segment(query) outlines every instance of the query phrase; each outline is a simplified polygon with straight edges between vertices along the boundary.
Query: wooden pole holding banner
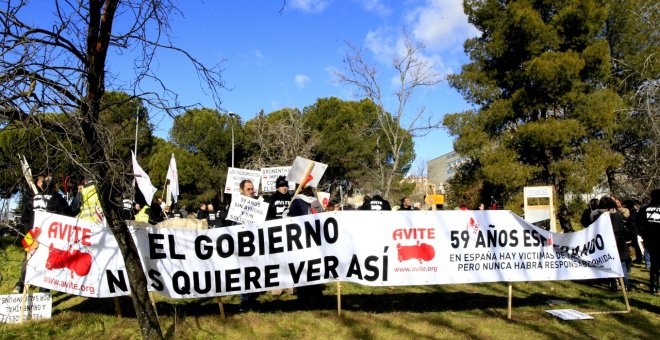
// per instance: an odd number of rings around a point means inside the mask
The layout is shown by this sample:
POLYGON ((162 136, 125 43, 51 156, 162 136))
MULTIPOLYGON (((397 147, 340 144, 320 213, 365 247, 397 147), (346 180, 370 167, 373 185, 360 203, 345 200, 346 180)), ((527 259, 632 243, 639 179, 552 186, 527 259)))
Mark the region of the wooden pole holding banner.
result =
POLYGON ((223 301, 221 296, 217 296, 219 297, 217 298, 220 312, 221 319, 226 319, 226 316, 223 301))
POLYGON ((626 306, 626 310, 614 311, 602 311, 590 312, 584 313, 589 315, 606 314, 612 314, 629 313, 631 310, 625 287, 624 282, 622 277, 618 277, 618 282, 622 288, 624 299, 626 306))
POLYGON ((338 316, 341 315, 341 282, 337 281, 336 286, 337 284, 337 310, 338 316))
MULTIPOLYGON (((24 315, 26 307, 26 299, 29 289, 30 285, 25 283, 24 283, 21 301, 21 306, 20 310, 19 323, 22 323, 24 320, 24 315)), ((28 252, 27 256, 25 261, 29 261, 31 257, 31 253, 28 252)))
POLYGON ((512 285, 510 282, 508 285, 508 311, 507 318, 510 319, 511 319, 512 315, 512 285))
POLYGON ((121 319, 122 317, 121 306, 120 308, 119 298, 115 296, 114 301, 117 314, 117 317, 121 319))
MULTIPOLYGON (((622 288, 624 298, 626 306, 626 312, 630 312, 631 310, 629 302, 627 295, 627 291, 625 286, 624 283, 623 278, 620 277, 618 280, 622 288)), ((624 267, 623 270, 626 270, 624 267)))

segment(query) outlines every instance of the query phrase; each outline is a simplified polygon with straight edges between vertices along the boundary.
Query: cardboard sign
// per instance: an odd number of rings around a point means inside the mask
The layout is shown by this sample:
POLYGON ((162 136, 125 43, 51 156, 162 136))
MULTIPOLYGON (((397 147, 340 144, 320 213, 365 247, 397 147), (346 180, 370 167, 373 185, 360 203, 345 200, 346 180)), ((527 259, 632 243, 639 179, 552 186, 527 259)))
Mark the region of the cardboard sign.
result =
POLYGON ((242 195, 234 195, 232 199, 230 207, 228 211, 227 219, 233 221, 243 224, 247 224, 261 222, 265 221, 269 204, 263 201, 242 195))
MULTIPOLYGON (((261 169, 262 189, 263 192, 273 192, 277 190, 276 185, 276 179, 280 176, 287 176, 291 169, 291 165, 286 167, 279 167, 263 168, 261 169)), ((295 182, 289 182, 289 188, 293 188, 295 182)))
POLYGON ((318 192, 317 193, 317 197, 320 203, 323 205, 324 209, 328 206, 330 197, 330 193, 326 192, 322 192, 320 191, 318 192))
MULTIPOLYGON (((27 320, 50 319, 52 311, 52 299, 50 293, 33 293, 26 295, 26 302, 23 316, 23 320, 27 320)), ((7 323, 19 323, 21 319, 20 317, 20 313, 22 301, 22 294, 12 294, 8 295, 0 295, 0 324, 7 323)))
POLYGON ((430 205, 443 204, 444 206, 444 195, 442 194, 438 194, 436 195, 428 195, 426 198, 427 204, 430 205))
POLYGON ((256 195, 259 185, 261 177, 261 172, 256 170, 252 170, 236 168, 229 167, 227 177, 224 193, 233 194, 238 194, 241 192, 239 190, 240 182, 244 180, 251 180, 254 186, 256 195))
POLYGON ((294 161, 294 163, 286 179, 291 182, 294 182, 299 184, 306 181, 305 176, 306 171, 311 163, 315 164, 309 176, 310 177, 306 184, 312 187, 317 187, 328 165, 303 158, 298 156, 294 161))

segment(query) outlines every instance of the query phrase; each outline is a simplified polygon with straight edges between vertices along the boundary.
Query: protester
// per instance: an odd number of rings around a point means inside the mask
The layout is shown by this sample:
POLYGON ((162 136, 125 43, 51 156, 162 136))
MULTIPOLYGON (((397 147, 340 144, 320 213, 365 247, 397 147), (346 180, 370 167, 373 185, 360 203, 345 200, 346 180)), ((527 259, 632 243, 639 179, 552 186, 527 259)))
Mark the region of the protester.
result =
POLYGON ((639 210, 641 206, 641 202, 638 200, 628 200, 623 203, 624 207, 628 209, 630 213, 630 217, 626 221, 626 228, 628 232, 628 236, 627 241, 630 242, 634 249, 635 253, 635 258, 632 263, 638 264, 642 264, 644 255, 640 243, 640 235, 639 230, 637 226, 637 215, 639 210))
MULTIPOLYGON (((312 187, 307 186, 297 195, 296 195, 291 203, 288 216, 293 217, 321 213, 324 211, 322 206, 315 196, 312 187)), ((314 285, 304 286, 297 288, 298 299, 303 302, 311 302, 322 297, 323 295, 323 285, 314 285)))
MULTIPOLYGON (((38 175, 35 181, 35 185, 37 193, 33 193, 31 189, 24 190, 22 194, 22 207, 21 222, 20 226, 21 232, 26 233, 33 228, 34 224, 35 211, 43 211, 70 216, 73 216, 73 212, 64 198, 55 192, 55 186, 50 176, 38 175)), ((27 253, 23 261, 19 278, 15 284, 12 294, 17 294, 23 291, 24 285, 27 262, 27 253)))
POLYGON ((641 208, 637 215, 637 225, 644 241, 644 246, 648 251, 650 256, 649 287, 649 292, 657 295, 660 284, 660 196, 660 189, 656 189, 651 192, 651 200, 649 204, 641 208))
POLYGON ((409 197, 405 196, 401 199, 400 207, 399 210, 410 211, 414 210, 413 209, 411 203, 412 203, 409 197))
POLYGON ((124 198, 122 201, 122 206, 120 210, 120 218, 125 221, 134 219, 133 202, 130 198, 124 198))
POLYGON ((363 204, 360 209, 360 210, 383 211, 387 211, 391 210, 390 203, 382 197, 382 194, 380 190, 375 190, 371 198, 367 201, 367 196, 365 196, 365 200, 363 204))
MULTIPOLYGON (((631 266, 631 260, 625 237, 625 224, 623 214, 617 209, 617 205, 614 199, 607 196, 605 196, 600 199, 598 209, 592 213, 593 221, 594 221, 602 214, 608 214, 611 221, 620 261, 623 269, 623 276, 625 289, 629 290, 628 276, 631 266)), ((610 288, 615 291, 617 288, 617 284, 615 278, 610 281, 610 288)))
MULTIPOLYGON (((244 293, 240 295, 240 307, 239 312, 244 312, 250 310, 258 304, 257 297, 260 295, 257 293, 244 293)), ((239 182, 239 191, 240 195, 241 195, 253 198, 254 194, 254 186, 251 180, 246 179, 239 182)), ((237 223, 230 221, 229 220, 228 225, 234 225, 239 223, 237 223)))
POLYGON ((158 223, 163 221, 165 219, 163 210, 161 209, 161 205, 158 200, 159 199, 154 199, 150 207, 149 212, 149 219, 148 223, 154 225, 158 223))
POLYGON ((580 221, 581 225, 585 228, 589 227, 589 226, 592 222, 591 213, 596 210, 598 209, 598 205, 599 201, 597 198, 592 198, 589 202, 587 207, 583 212, 580 221))
POLYGON ((266 220, 270 220, 282 218, 283 212, 288 208, 290 203, 292 199, 292 196, 289 192, 288 182, 284 176, 279 176, 276 180, 276 191, 267 201, 269 204, 267 213, 266 220))
POLYGON ((206 212, 208 224, 208 228, 211 229, 218 228, 223 226, 223 221, 219 218, 218 214, 215 210, 214 206, 212 204, 208 204, 206 207, 206 212))
POLYGON ((200 206, 196 214, 196 218, 200 220, 205 219, 207 219, 207 206, 205 202, 201 202, 203 203, 200 203, 200 206))
POLYGON ((136 211, 134 219, 139 222, 148 223, 149 221, 149 213, 150 207, 147 205, 142 206, 138 203, 135 203, 134 208, 135 206, 134 210, 136 211))

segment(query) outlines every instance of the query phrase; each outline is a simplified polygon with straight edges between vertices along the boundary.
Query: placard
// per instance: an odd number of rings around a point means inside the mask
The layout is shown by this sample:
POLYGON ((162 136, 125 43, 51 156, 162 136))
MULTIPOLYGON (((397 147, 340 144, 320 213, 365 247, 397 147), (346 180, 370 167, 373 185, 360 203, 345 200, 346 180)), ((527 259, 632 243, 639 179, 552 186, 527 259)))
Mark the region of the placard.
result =
POLYGON ((252 181, 255 190, 255 194, 257 194, 260 182, 261 176, 261 172, 256 170, 250 170, 246 169, 234 168, 230 167, 228 170, 224 193, 233 194, 239 195, 240 191, 240 182, 247 179, 252 181))

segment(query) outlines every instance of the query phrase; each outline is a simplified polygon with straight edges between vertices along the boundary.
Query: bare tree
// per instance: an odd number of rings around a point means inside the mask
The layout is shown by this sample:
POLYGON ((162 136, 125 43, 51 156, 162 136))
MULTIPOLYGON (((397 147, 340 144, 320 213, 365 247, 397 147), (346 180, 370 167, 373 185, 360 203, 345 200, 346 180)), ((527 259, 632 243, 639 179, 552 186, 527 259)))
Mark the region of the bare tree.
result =
POLYGON ((379 148, 375 156, 379 158, 379 168, 380 185, 384 192, 385 198, 389 196, 393 180, 401 170, 401 153, 408 136, 417 137, 426 135, 431 130, 441 126, 441 120, 426 112, 425 106, 412 111, 409 107, 410 101, 416 91, 422 88, 435 86, 443 80, 440 75, 435 69, 435 64, 422 56, 423 44, 413 42, 404 29, 402 35, 403 49, 395 54, 392 59, 392 66, 398 77, 397 87, 392 94, 396 100, 396 106, 391 113, 386 111, 384 103, 386 98, 382 91, 377 69, 367 61, 361 49, 350 43, 347 43, 351 53, 345 57, 347 73, 339 72, 335 73, 340 82, 351 85, 357 89, 357 95, 371 99, 378 106, 378 126, 373 127, 382 131, 383 137, 378 142, 379 148))
POLYGON ((252 151, 251 156, 242 166, 256 169, 267 166, 287 166, 293 163, 296 156, 309 157, 317 143, 311 132, 310 128, 304 123, 302 114, 296 109, 285 108, 281 110, 273 112, 267 116, 262 111, 254 118, 246 128, 248 130, 247 134, 251 136, 249 141, 252 145, 252 151))
POLYGON ((147 281, 141 266, 136 247, 125 223, 118 217, 117 209, 120 205, 123 184, 130 173, 128 160, 118 156, 113 147, 113 137, 99 122, 102 98, 107 88, 132 93, 132 97, 173 114, 182 106, 176 101, 176 95, 167 88, 152 70, 151 64, 158 51, 164 49, 177 52, 190 63, 198 73, 208 92, 219 105, 218 92, 223 86, 218 68, 206 66, 185 51, 169 43, 168 18, 178 11, 169 0, 100 0, 78 1, 64 0, 56 1, 52 20, 38 27, 23 19, 26 11, 34 13, 42 11, 41 4, 30 4, 26 1, 0 1, 1 40, 0 53, 0 119, 11 122, 20 122, 27 128, 37 127, 45 136, 32 145, 36 148, 54 148, 66 155, 79 173, 95 181, 106 214, 107 221, 117 240, 125 262, 141 333, 144 338, 163 338, 158 321, 147 291, 147 281), (130 53, 138 52, 134 65, 135 74, 132 82, 122 84, 106 65, 109 49, 115 49, 130 53), (141 92, 144 82, 161 86, 157 92, 141 92), (50 119, 46 112, 57 113, 62 119, 50 119))

